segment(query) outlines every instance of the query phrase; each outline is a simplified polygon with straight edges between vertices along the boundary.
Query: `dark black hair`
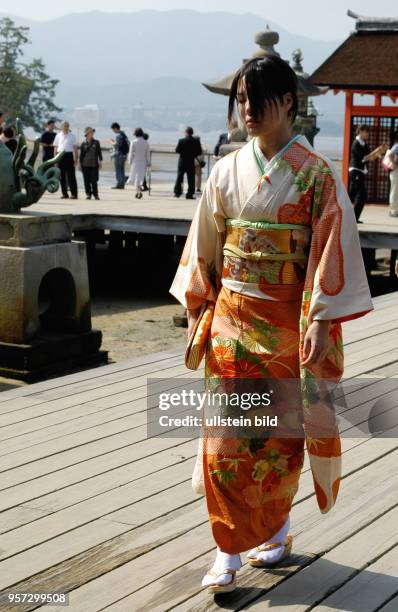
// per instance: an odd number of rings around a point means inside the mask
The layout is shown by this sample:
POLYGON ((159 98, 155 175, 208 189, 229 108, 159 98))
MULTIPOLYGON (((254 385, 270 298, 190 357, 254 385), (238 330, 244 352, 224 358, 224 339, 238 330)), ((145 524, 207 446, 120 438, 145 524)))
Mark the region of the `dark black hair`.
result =
POLYGON ((359 124, 356 129, 356 133, 357 135, 362 131, 370 132, 370 127, 368 124, 364 123, 360 124, 359 124))
POLYGON ((188 135, 192 136, 194 132, 193 128, 189 126, 187 127, 186 127, 185 131, 188 135))
POLYGON ((149 139, 149 135, 148 133, 144 133, 143 136, 144 139, 147 140, 149 139))
POLYGON ((393 140, 394 144, 396 142, 398 142, 398 130, 396 131, 394 131, 393 136, 393 140))
POLYGON ((144 132, 143 132, 142 128, 136 128, 134 131, 134 135, 137 137, 142 137, 144 136, 144 132))
POLYGON ((46 124, 48 126, 52 124, 55 124, 55 120, 53 119, 49 119, 46 124))
POLYGON ((232 122, 234 114, 236 100, 240 81, 244 79, 252 116, 257 119, 261 119, 264 113, 265 107, 270 104, 282 103, 284 94, 291 93, 293 100, 292 106, 288 113, 292 124, 295 120, 298 110, 298 100, 297 95, 298 83, 297 78, 295 73, 288 63, 277 56, 271 55, 263 57, 248 60, 236 73, 231 86, 229 99, 228 112, 228 121, 232 122))
POLYGON ((119 123, 115 122, 114 121, 111 125, 111 129, 120 129, 120 127, 119 123))
POLYGON ((15 131, 13 127, 12 126, 8 126, 3 129, 3 133, 5 137, 10 138, 14 138, 15 136, 15 131))

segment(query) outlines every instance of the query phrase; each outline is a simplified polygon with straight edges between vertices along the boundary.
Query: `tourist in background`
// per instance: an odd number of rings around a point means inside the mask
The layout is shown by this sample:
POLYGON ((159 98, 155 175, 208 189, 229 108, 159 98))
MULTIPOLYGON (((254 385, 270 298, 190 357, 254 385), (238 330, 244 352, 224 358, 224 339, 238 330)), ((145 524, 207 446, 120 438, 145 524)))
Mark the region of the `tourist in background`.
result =
POLYGON ((215 146, 213 155, 217 160, 220 159, 220 149, 222 145, 227 144, 230 142, 230 134, 229 132, 225 132, 220 134, 217 144, 215 146))
POLYGON ((135 186, 136 188, 135 198, 142 198, 142 187, 145 177, 147 169, 150 164, 150 149, 148 141, 144 137, 144 131, 140 128, 136 128, 134 132, 134 138, 131 143, 129 151, 128 160, 130 167, 130 171, 128 183, 135 186))
MULTIPOLYGON (((142 191, 149 191, 149 188, 147 184, 147 175, 145 175, 145 176, 142 187, 142 191)), ((143 138, 147 141, 149 141, 149 135, 148 133, 144 133, 143 138)), ((147 167, 150 168, 150 167, 151 166, 147 167)))
POLYGON ((390 206, 389 215, 393 217, 398 217, 398 131, 395 131, 393 138, 393 144, 389 152, 389 157, 391 164, 391 168, 389 174, 390 182, 389 205, 390 206))
POLYGON ((175 197, 180 197, 182 193, 182 188, 185 173, 187 175, 188 189, 186 196, 187 199, 195 199, 195 158, 202 155, 202 148, 199 140, 193 136, 194 132, 193 127, 187 127, 185 131, 185 137, 179 140, 176 148, 176 152, 179 156, 177 175, 174 191, 175 197))
POLYGON ((125 171, 125 165, 129 150, 130 143, 124 131, 122 131, 119 123, 115 122, 111 124, 111 128, 115 134, 115 139, 110 140, 113 147, 113 151, 110 157, 113 159, 116 178, 116 184, 112 189, 124 189, 126 180, 125 171))
POLYGON ((41 143, 43 152, 42 155, 43 163, 53 158, 55 150, 54 147, 54 141, 56 136, 55 127, 55 121, 51 118, 46 125, 46 129, 41 136, 40 143, 41 143))
POLYGON ((90 200, 92 196, 97 200, 99 200, 98 190, 99 170, 101 168, 102 160, 102 154, 100 142, 94 138, 95 130, 91 127, 87 127, 84 132, 85 138, 80 147, 79 166, 83 174, 84 184, 86 195, 86 199, 90 200))
POLYGON ((355 216, 358 223, 363 223, 359 219, 363 209, 367 200, 367 192, 365 180, 368 172, 367 166, 367 162, 372 161, 383 156, 386 150, 386 145, 381 145, 372 151, 371 150, 368 143, 370 132, 368 124, 360 124, 356 130, 356 137, 353 142, 351 148, 351 153, 349 171, 349 196, 354 207, 355 216))
MULTIPOLYGON (((202 150, 202 154, 198 155, 195 159, 195 175, 196 189, 196 193, 201 194, 202 176, 203 168, 205 167, 206 163, 204 155, 202 150)), ((201 143, 199 137, 196 137, 199 142, 201 149, 202 149, 201 143)))
POLYGON ((14 156, 14 154, 17 148, 17 141, 15 137, 15 131, 14 127, 10 126, 8 126, 3 128, 2 134, 0 135, 0 139, 7 147, 11 152, 14 156))
POLYGON ((64 155, 58 164, 61 174, 60 183, 61 181, 62 199, 66 199, 69 198, 68 189, 69 188, 71 195, 71 199, 77 199, 78 195, 78 190, 75 169, 78 163, 78 145, 77 140, 70 128, 68 120, 61 123, 61 130, 56 136, 54 140, 54 155, 64 151, 64 155))

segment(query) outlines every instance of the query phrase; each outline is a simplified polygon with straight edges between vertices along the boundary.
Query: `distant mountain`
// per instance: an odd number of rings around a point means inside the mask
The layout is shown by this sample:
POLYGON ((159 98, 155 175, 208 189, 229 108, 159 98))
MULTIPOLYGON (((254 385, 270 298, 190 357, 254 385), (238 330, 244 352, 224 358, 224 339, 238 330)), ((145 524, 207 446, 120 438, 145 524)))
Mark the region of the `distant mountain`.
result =
MULTIPOLYGON (((210 93, 201 85, 201 81, 212 81, 232 72, 240 66, 242 59, 250 57, 257 48, 253 35, 268 26, 280 33, 280 41, 276 48, 283 58, 290 59, 293 50, 300 47, 304 56, 304 68, 310 74, 342 41, 319 41, 288 32, 280 25, 253 14, 238 15, 225 12, 206 13, 189 10, 161 11, 147 11, 126 13, 105 13, 97 11, 69 15, 41 23, 9 15, 17 23, 29 26, 32 44, 26 47, 26 57, 42 57, 51 76, 60 80, 57 90, 57 102, 63 109, 94 103, 105 109, 116 109, 141 103, 146 107, 175 107, 215 112, 226 108, 226 99, 210 93)), ((315 106, 333 123, 342 123, 343 95, 335 97, 329 94, 315 99, 315 106)))
POLYGON ((62 80, 57 89, 59 98, 64 106, 69 107, 78 106, 99 101, 103 107, 110 108, 116 104, 120 106, 133 105, 139 102, 143 104, 145 108, 152 107, 183 107, 201 109, 211 109, 224 108, 226 101, 224 97, 212 94, 199 82, 187 78, 170 76, 138 81, 123 82, 114 84, 88 85, 83 84, 70 85, 62 80))

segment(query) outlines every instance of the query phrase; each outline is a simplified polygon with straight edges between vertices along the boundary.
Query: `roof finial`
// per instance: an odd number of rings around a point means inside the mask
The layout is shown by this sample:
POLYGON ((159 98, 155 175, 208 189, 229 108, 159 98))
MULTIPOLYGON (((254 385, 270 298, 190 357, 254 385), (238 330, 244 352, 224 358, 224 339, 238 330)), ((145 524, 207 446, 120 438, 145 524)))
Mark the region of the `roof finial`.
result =
POLYGON ((293 67, 292 65, 292 67, 295 72, 303 72, 303 65, 302 67, 303 55, 301 49, 297 48, 299 49, 294 50, 292 54, 293 67))
POLYGON ((279 56, 279 53, 274 49, 274 45, 276 45, 279 41, 279 36, 278 32, 271 30, 267 23, 266 29, 261 32, 257 33, 254 38, 256 44, 260 46, 261 50, 255 53, 254 56, 274 55, 279 56))

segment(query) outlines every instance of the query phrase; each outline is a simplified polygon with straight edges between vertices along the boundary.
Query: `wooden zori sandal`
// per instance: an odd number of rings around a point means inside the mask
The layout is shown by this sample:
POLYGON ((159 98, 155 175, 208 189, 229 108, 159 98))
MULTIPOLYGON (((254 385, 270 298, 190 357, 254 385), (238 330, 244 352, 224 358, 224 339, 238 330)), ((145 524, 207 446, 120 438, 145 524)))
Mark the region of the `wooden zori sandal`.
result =
POLYGON ((273 567, 277 565, 282 561, 288 557, 292 549, 293 539, 293 535, 288 535, 284 543, 278 542, 270 544, 263 545, 255 549, 258 553, 270 551, 270 550, 284 546, 285 549, 281 558, 275 563, 268 563, 262 559, 252 558, 248 559, 249 564, 254 567, 273 567))
POLYGON ((236 570, 228 569, 218 573, 211 570, 208 571, 207 574, 216 578, 220 576, 225 574, 229 574, 232 576, 232 580, 227 584, 223 585, 211 584, 206 587, 209 593, 214 593, 214 594, 230 592, 234 590, 237 586, 236 574, 236 570))

